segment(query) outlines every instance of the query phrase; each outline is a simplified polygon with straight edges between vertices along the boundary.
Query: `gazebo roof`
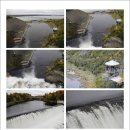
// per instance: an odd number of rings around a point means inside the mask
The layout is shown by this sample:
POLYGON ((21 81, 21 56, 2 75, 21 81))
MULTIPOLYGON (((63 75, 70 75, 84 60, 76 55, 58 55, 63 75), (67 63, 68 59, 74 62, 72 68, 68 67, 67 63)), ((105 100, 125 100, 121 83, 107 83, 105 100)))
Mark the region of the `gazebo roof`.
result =
POLYGON ((119 19, 116 19, 117 22, 121 22, 123 20, 119 19))
POLYGON ((107 62, 104 64, 107 66, 115 66, 119 65, 119 63, 113 60, 111 60, 107 62))

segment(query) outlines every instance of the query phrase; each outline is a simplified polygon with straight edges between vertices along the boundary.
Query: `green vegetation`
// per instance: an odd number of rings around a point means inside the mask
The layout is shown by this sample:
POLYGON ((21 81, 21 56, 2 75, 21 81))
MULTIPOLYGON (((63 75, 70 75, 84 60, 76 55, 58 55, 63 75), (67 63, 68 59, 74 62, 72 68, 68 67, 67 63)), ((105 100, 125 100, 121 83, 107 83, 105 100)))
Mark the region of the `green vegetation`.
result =
POLYGON ((10 70, 16 69, 21 67, 21 62, 24 60, 28 60, 29 59, 31 54, 32 54, 32 51, 21 51, 21 53, 18 52, 20 51, 7 51, 7 71, 12 71, 10 70))
POLYGON ((66 35, 67 39, 69 39, 77 37, 77 35, 78 25, 73 23, 74 24, 68 23, 67 22, 66 29, 66 35))
POLYGON ((89 21, 89 17, 88 13, 85 12, 81 10, 75 9, 71 10, 67 10, 66 13, 66 36, 67 40, 75 38, 79 36, 80 36, 80 35, 85 33, 84 30, 86 27, 89 21), (81 34, 78 33, 79 29, 81 33, 82 32, 81 34))
POLYGON ((19 19, 15 18, 17 17, 7 16, 7 36, 6 34, 7 44, 6 43, 7 47, 12 47, 16 45, 16 43, 14 43, 14 38, 22 38, 25 30, 27 26, 27 24, 23 21, 19 19))
POLYGON ((47 82, 56 83, 54 84, 58 85, 64 86, 64 59, 57 59, 53 64, 53 65, 48 67, 46 71, 45 78, 45 79, 47 82))
POLYGON ((100 75, 98 76, 97 77, 95 83, 97 88, 115 88, 119 87, 115 82, 108 80, 104 78, 100 75))
MULTIPOLYGON (((116 85, 112 82, 112 81, 104 79, 102 76, 105 72, 105 63, 109 61, 109 60, 113 60, 113 59, 118 62, 123 66, 123 51, 120 50, 116 51, 110 51, 112 50, 106 51, 101 51, 96 50, 92 51, 67 51, 67 69, 74 70, 76 74, 72 76, 80 77, 81 78, 81 82, 86 86, 91 87, 112 87, 116 85), (86 84, 88 85, 85 85, 86 84)), ((124 71, 120 72, 120 75, 123 79, 123 72, 124 71)))
POLYGON ((74 75, 68 74, 67 73, 67 77, 74 77, 79 78, 80 76, 80 81, 83 86, 92 87, 92 88, 96 87, 96 85, 94 81, 96 80, 96 79, 95 75, 91 73, 91 72, 86 69, 81 68, 83 67, 78 67, 73 64, 69 62, 67 62, 67 70, 71 70, 75 72, 75 74, 74 75))
POLYGON ((15 45, 14 42, 15 32, 11 31, 7 31, 7 47, 13 47, 15 45))
POLYGON ((46 95, 36 96, 32 96, 31 94, 25 93, 16 93, 6 94, 7 100, 7 107, 8 107, 21 103, 29 101, 37 100, 46 102, 47 105, 57 105, 57 101, 62 100, 63 102, 64 98, 64 91, 61 90, 59 91, 48 93, 44 94, 46 95))
POLYGON ((124 47, 124 11, 122 10, 113 10, 109 12, 110 16, 111 14, 112 16, 116 21, 116 19, 120 19, 122 20, 121 23, 117 24, 119 25, 114 25, 109 29, 109 33, 107 34, 106 35, 103 40, 104 42, 103 48, 104 47, 117 47, 121 48, 119 47, 124 47))
POLYGON ((26 93, 11 93, 13 94, 9 94, 5 95, 7 96, 7 107, 18 104, 24 102, 32 100, 32 96, 30 94, 26 93))
POLYGON ((49 35, 46 39, 46 41, 45 39, 42 43, 42 47, 56 47, 63 48, 64 46, 64 19, 50 19, 44 22, 47 23, 51 28, 55 28, 55 26, 58 30, 54 32, 54 33, 49 35))
POLYGON ((48 94, 45 94, 43 97, 43 101, 47 102, 46 103, 46 105, 56 105, 57 103, 57 101, 62 100, 63 102, 64 98, 64 91, 60 90, 60 91, 53 92, 48 94))
POLYGON ((95 75, 97 75, 105 71, 104 68, 104 66, 105 62, 106 62, 113 59, 120 63, 121 64, 123 64, 123 51, 121 50, 117 51, 109 50, 101 51, 96 50, 92 51, 86 51, 86 54, 82 55, 81 53, 84 51, 67 51, 67 61, 68 61, 78 67, 82 68, 83 70, 86 69, 90 71, 95 75))
POLYGON ((7 55, 7 71, 13 70, 14 69, 20 66, 21 65, 21 61, 24 59, 19 55, 15 55, 11 54, 13 55, 7 55))

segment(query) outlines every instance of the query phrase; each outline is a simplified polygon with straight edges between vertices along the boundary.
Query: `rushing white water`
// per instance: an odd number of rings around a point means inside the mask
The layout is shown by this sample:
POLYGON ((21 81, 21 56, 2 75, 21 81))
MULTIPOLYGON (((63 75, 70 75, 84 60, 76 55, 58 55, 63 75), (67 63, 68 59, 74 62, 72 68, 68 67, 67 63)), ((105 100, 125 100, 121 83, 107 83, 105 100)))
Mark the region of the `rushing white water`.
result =
POLYGON ((87 38, 83 39, 81 38, 79 39, 80 43, 79 48, 92 48, 90 47, 94 48, 93 44, 92 35, 91 33, 88 33, 87 38))
POLYGON ((55 84, 51 84, 47 82, 46 83, 44 79, 36 78, 35 75, 34 69, 29 73, 23 73, 23 78, 14 77, 12 76, 7 77, 7 88, 56 88, 56 85, 55 84))
POLYGON ((18 129, 23 128, 63 128, 64 120, 64 107, 62 106, 56 106, 58 107, 53 107, 45 110, 33 113, 28 113, 30 114, 23 115, 7 120, 7 128, 20 128, 18 129))
POLYGON ((102 105, 97 108, 95 107, 91 107, 91 108, 88 112, 87 108, 83 110, 79 109, 75 109, 67 112, 67 128, 123 128, 124 116, 123 112, 123 108, 119 105, 118 104, 112 105, 108 103, 107 102, 107 106, 102 106, 102 105))

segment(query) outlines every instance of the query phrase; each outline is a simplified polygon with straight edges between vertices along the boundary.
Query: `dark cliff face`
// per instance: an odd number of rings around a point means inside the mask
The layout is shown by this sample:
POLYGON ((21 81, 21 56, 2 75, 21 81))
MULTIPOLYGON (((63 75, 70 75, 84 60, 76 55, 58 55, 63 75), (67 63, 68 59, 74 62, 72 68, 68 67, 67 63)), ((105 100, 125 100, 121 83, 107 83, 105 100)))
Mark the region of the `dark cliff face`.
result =
POLYGON ((85 30, 89 20, 89 16, 86 12, 79 10, 67 10, 66 13, 66 23, 67 31, 66 29, 67 35, 67 39, 69 39, 67 40, 72 39, 78 36, 78 32, 79 32, 78 30, 82 31, 81 32, 83 31, 84 33, 84 28, 85 30))
POLYGON ((86 12, 79 10, 68 10, 67 9, 66 14, 67 23, 71 23, 82 24, 83 21, 87 19, 88 19, 88 14, 86 12))
POLYGON ((7 16, 7 23, 6 27, 7 25, 6 30, 7 28, 6 32, 7 30, 7 35, 6 40, 7 38, 7 44, 6 42, 7 47, 12 47, 16 45, 14 41, 14 38, 19 37, 17 38, 22 38, 24 31, 27 25, 24 21, 21 20, 16 18, 17 17, 7 16))
POLYGON ((25 22, 14 17, 11 17, 7 16, 7 31, 19 32, 18 31, 25 28, 26 27, 26 23, 25 22))

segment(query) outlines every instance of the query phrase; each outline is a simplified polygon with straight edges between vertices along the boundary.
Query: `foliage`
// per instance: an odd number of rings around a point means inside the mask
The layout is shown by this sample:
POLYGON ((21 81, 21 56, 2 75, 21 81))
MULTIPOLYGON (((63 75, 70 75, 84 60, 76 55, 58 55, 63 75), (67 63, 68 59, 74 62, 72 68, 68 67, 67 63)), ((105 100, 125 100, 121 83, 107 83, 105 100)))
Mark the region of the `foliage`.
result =
POLYGON ((52 92, 44 95, 43 98, 44 101, 51 101, 64 100, 64 91, 60 90, 61 91, 52 92))
POLYGON ((49 72, 54 70, 58 70, 64 72, 64 59, 57 59, 52 66, 48 67, 47 71, 49 72))
POLYGON ((23 102, 30 101, 31 99, 31 95, 27 93, 11 93, 13 94, 8 94, 6 95, 7 99, 7 106, 9 106, 17 104, 23 102))
POLYGON ((105 62, 109 61, 110 60, 115 60, 121 64, 123 64, 123 51, 120 50, 116 51, 107 50, 103 51, 93 50, 95 51, 86 51, 86 54, 82 55, 81 54, 82 51, 67 51, 67 61, 73 64, 77 67, 80 68, 81 66, 82 70, 86 69, 93 73, 95 75, 97 75, 104 72, 105 70, 104 71, 104 66, 105 62))
POLYGON ((77 36, 78 25, 74 23, 67 23, 66 28, 66 35, 67 39, 73 38, 77 36))
POLYGON ((53 64, 53 65, 48 67, 45 74, 45 77, 44 77, 47 82, 55 83, 58 87, 59 85, 62 86, 64 85, 64 59, 57 59, 53 64))
POLYGON ((14 17, 8 16, 7 15, 7 20, 10 19, 12 19, 14 17))
POLYGON ((53 28, 53 27, 57 27, 59 29, 57 31, 52 34, 49 35, 46 40, 43 41, 42 46, 43 47, 56 47, 63 48, 64 46, 64 19, 57 19, 59 20, 55 19, 57 20, 53 19, 55 20, 49 19, 51 20, 45 21, 49 26, 53 28))
POLYGON ((124 37, 124 11, 122 10, 113 10, 110 12, 108 13, 112 15, 114 19, 121 19, 122 20, 120 24, 118 25, 114 25, 109 29, 109 33, 107 34, 106 35, 103 40, 104 42, 104 44, 108 42, 112 37, 114 37, 118 38, 122 41, 120 47, 121 47, 125 46, 123 45, 124 37))
MULTIPOLYGON (((39 97, 35 96, 30 95, 32 94, 24 93, 16 93, 6 94, 7 100, 7 107, 18 104, 24 102, 36 100, 44 101, 48 103, 52 102, 56 103, 55 102, 57 103, 58 100, 64 100, 64 91, 61 90, 59 91, 47 93, 45 95, 37 96, 39 97)), ((56 105, 55 103, 54 105, 56 105)))
POLYGON ((92 88, 96 87, 95 80, 96 76, 94 75, 89 71, 85 68, 81 67, 77 67, 73 64, 70 64, 68 61, 67 64, 67 70, 71 70, 75 72, 75 74, 73 75, 67 73, 67 77, 71 77, 78 78, 80 77, 80 81, 83 86, 86 87, 84 86, 88 87, 92 87, 92 88))
POLYGON ((96 85, 96 87, 99 88, 114 88, 118 85, 112 81, 104 79, 102 76, 98 76, 96 79, 96 83, 95 81, 96 85))
POLYGON ((27 50, 29 51, 24 50, 20 51, 22 53, 17 53, 17 51, 9 51, 8 49, 7 54, 7 71, 9 71, 13 69, 19 68, 21 65, 21 61, 26 60, 28 60, 29 59, 31 54, 32 54, 32 51, 30 50, 31 51, 27 50))
POLYGON ((21 55, 12 55, 14 54, 10 55, 7 54, 7 71, 9 71, 18 67, 21 65, 21 60, 22 62, 23 58, 21 55))
POLYGON ((11 31, 7 31, 6 40, 6 45, 9 49, 9 47, 13 47, 15 44, 13 39, 15 36, 15 32, 11 31))

